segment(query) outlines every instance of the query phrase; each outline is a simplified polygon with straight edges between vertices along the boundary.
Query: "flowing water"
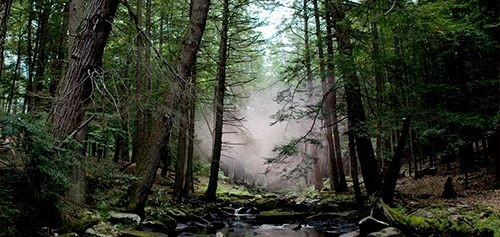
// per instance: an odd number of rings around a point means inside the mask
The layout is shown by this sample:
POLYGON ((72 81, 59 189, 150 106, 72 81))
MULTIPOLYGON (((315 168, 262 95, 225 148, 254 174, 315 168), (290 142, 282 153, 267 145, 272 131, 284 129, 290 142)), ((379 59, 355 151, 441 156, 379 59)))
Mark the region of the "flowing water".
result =
POLYGON ((321 237, 328 236, 323 233, 312 228, 303 228, 299 230, 295 230, 291 229, 289 225, 278 225, 264 224, 262 225, 248 228, 233 230, 235 229, 227 229, 227 228, 219 230, 214 234, 204 234, 182 233, 178 236, 185 237, 191 236, 196 237, 209 237, 207 236, 214 237, 321 237))

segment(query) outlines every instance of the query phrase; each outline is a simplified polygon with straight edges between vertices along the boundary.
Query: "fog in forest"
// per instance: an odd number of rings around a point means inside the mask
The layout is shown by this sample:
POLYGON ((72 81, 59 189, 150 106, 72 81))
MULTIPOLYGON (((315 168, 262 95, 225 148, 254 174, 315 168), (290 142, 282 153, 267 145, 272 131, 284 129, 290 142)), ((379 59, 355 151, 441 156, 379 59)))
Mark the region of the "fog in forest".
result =
MULTIPOLYGON (((305 131, 303 123, 295 121, 289 121, 278 123, 271 125, 275 120, 271 117, 284 105, 276 103, 275 98, 277 94, 281 89, 275 83, 273 86, 253 92, 246 98, 242 100, 238 106, 234 106, 234 112, 225 112, 225 118, 230 117, 230 113, 234 113, 234 117, 242 119, 240 122, 231 122, 224 124, 223 145, 221 160, 221 169, 228 177, 233 178, 235 182, 252 184, 256 184, 261 187, 274 188, 279 188, 282 182, 282 175, 276 172, 265 174, 266 169, 265 160, 267 158, 274 157, 278 154, 272 150, 276 145, 285 143, 291 139, 304 135, 305 131)), ((197 132, 196 138, 198 146, 198 151, 204 159, 211 160, 212 142, 212 137, 208 125, 213 130, 213 117, 207 118, 208 114, 212 117, 212 111, 207 111, 204 118, 198 118, 196 130, 197 132)))

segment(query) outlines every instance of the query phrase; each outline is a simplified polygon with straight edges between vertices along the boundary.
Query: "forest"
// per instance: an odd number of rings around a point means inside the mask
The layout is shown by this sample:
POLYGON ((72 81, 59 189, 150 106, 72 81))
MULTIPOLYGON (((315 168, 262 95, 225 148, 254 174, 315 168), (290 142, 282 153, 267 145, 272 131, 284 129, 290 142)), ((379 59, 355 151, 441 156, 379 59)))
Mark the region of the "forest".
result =
POLYGON ((0 237, 7 236, 290 236, 294 237, 353 236, 500 236, 500 76, 500 2, 496 0, 218 0, 65 0, 1 0, 0 8, 0 237))

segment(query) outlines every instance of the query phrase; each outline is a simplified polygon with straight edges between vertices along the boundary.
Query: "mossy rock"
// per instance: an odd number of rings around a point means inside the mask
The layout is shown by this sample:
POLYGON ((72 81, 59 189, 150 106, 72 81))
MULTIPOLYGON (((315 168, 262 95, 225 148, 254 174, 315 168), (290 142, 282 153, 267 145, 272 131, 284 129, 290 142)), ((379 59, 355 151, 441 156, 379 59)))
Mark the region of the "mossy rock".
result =
POLYGON ((77 232, 78 233, 82 233, 86 231, 89 228, 95 225, 97 225, 102 218, 100 215, 90 212, 84 212, 78 216, 74 219, 70 220, 67 228, 71 231, 77 232))

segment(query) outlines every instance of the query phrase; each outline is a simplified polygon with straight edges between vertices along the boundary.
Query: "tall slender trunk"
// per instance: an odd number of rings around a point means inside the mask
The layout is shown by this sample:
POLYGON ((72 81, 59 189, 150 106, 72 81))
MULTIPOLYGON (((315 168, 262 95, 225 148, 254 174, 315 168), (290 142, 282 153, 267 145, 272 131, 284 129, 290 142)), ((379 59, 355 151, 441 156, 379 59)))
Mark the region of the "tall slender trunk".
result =
MULTIPOLYGON (((323 37, 321 29, 320 14, 317 0, 312 0, 313 4, 313 9, 315 24, 316 46, 318 51, 319 67, 319 72, 322 85, 322 93, 325 93, 323 86, 323 82, 325 81, 326 72, 325 67, 325 59, 323 45, 323 37)), ((315 164, 315 176, 317 185, 316 189, 321 190, 323 186, 322 175, 322 171, 319 167, 323 166, 320 161, 321 157, 319 157, 315 164), (318 183, 321 182, 321 184, 318 183)))
POLYGON ((9 17, 12 0, 4 0, 0 2, 0 81, 2 78, 2 73, 4 65, 5 58, 4 53, 4 47, 7 29, 7 24, 9 17))
POLYGON ((333 25, 336 31, 339 52, 341 55, 341 65, 340 70, 345 80, 345 91, 346 97, 348 118, 351 122, 349 128, 350 135, 355 137, 357 152, 360 162, 361 168, 361 172, 363 176, 368 195, 370 195, 380 189, 381 180, 378 176, 378 166, 375 158, 372 144, 365 127, 366 119, 365 113, 361 98, 360 85, 356 73, 350 39, 351 35, 348 23, 345 18, 345 14, 341 5, 335 0, 330 1, 330 9, 334 18, 333 25))
POLYGON ((327 52, 326 59, 326 76, 322 80, 322 86, 324 97, 324 108, 323 108, 325 115, 324 120, 325 134, 327 142, 330 171, 330 185, 332 190, 340 191, 340 182, 337 163, 335 155, 335 145, 332 126, 336 126, 333 123, 333 114, 336 113, 336 105, 334 104, 336 95, 335 80, 334 50, 333 45, 333 37, 334 37, 331 24, 331 13, 327 11, 325 14, 327 34, 326 39, 327 52))
POLYGON ((165 150, 170 137, 170 133, 172 126, 173 114, 164 111, 168 109, 176 108, 179 102, 179 93, 185 93, 185 91, 181 91, 182 84, 186 82, 191 74, 192 69, 196 59, 202 37, 205 29, 208 12, 210 5, 210 0, 192 0, 190 8, 190 18, 188 27, 180 50, 179 57, 176 62, 176 75, 171 75, 170 86, 170 90, 165 93, 164 107, 158 111, 156 122, 150 138, 152 141, 148 150, 149 157, 145 173, 140 179, 136 185, 136 190, 132 196, 129 207, 135 212, 144 216, 144 208, 156 174, 162 155, 165 150))
POLYGON ((212 157, 209 183, 205 195, 207 199, 212 201, 216 199, 216 194, 221 152, 222 145, 223 123, 224 99, 226 83, 226 68, 228 45, 229 17, 229 0, 223 0, 223 10, 220 42, 217 79, 218 83, 215 92, 214 98, 215 116, 214 137, 212 151, 212 157))
POLYGON ((383 201, 390 205, 394 204, 393 203, 393 196, 396 186, 402 164, 402 162, 404 155, 404 150, 409 132, 410 128, 410 124, 411 118, 407 116, 404 120, 400 136, 398 142, 397 147, 392 159, 387 173, 385 177, 383 185, 381 190, 381 194, 383 201))
POLYGON ((187 96, 181 96, 181 101, 179 105, 179 126, 178 135, 177 154, 177 158, 175 170, 176 170, 175 176, 174 187, 174 194, 180 202, 182 199, 182 190, 184 186, 186 170, 185 171, 186 165, 186 157, 187 141, 186 143, 187 135, 187 130, 189 129, 188 118, 188 114, 189 110, 188 105, 189 101, 187 96))
POLYGON ((195 63, 192 74, 191 79, 191 91, 189 101, 189 110, 188 133, 188 140, 186 173, 185 181, 182 193, 182 197, 189 197, 190 192, 194 192, 193 171, 194 142, 195 134, 195 123, 196 101, 196 88, 197 78, 196 63, 195 63))
MULTIPOLYGON (((309 0, 303 0, 303 11, 304 33, 304 66, 306 70, 307 86, 307 105, 314 108, 316 102, 314 96, 314 79, 312 70, 311 65, 311 55, 309 29, 309 11, 308 4, 309 0)), ((310 144, 306 143, 304 146, 304 151, 307 159, 312 159, 314 163, 314 167, 313 171, 314 175, 314 186, 316 190, 321 190, 323 185, 322 180, 321 171, 321 167, 318 155, 318 146, 315 144, 310 144)), ((316 129, 312 128, 313 130, 312 135, 316 138, 316 129)), ((308 121, 314 118, 307 118, 308 121)))
MULTIPOLYGON (((151 91, 151 80, 150 47, 146 37, 149 37, 150 29, 147 28, 149 25, 147 16, 144 20, 143 5, 143 0, 137 0, 137 6, 136 10, 137 22, 136 53, 136 72, 135 76, 136 88, 136 104, 137 108, 136 115, 136 133, 134 141, 134 145, 133 158, 137 165, 136 174, 140 175, 145 172, 147 161, 149 157, 147 153, 147 147, 150 147, 149 138, 151 131, 151 123, 152 117, 149 103, 151 91), (147 27, 143 29, 144 24, 147 27), (144 30, 144 33, 139 31, 144 30)), ((147 13, 150 9, 146 9, 147 13)))
POLYGON ((356 152, 356 146, 354 136, 349 135, 348 138, 349 154, 350 158, 351 170, 351 177, 353 181, 353 189, 354 191, 356 204, 361 207, 363 203, 360 186, 358 172, 358 160, 356 152))
POLYGON ((22 34, 23 33, 19 32, 17 50, 17 57, 15 66, 14 70, 14 74, 12 77, 9 94, 8 103, 6 112, 15 114, 17 110, 17 106, 16 99, 17 101, 16 92, 17 94, 16 87, 17 81, 19 76, 19 72, 21 64, 21 47, 22 39, 21 41, 22 34))

